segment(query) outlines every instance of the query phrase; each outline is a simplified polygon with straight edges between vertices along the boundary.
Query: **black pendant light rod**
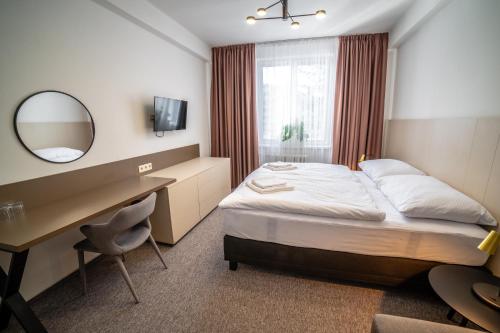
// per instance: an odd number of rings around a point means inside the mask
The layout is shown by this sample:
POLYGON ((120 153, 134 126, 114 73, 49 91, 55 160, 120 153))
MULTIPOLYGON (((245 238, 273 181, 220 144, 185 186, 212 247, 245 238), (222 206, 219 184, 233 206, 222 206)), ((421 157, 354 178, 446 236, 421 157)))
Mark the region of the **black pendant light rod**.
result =
POLYGON ((307 14, 293 15, 289 15, 290 18, 303 17, 312 16, 316 16, 315 12, 314 14, 307 14))
POLYGON ((282 18, 285 22, 287 19, 288 14, 289 16, 288 9, 288 0, 281 0, 282 6, 282 18))
MULTIPOLYGON (((301 14, 299 15, 287 15, 287 19, 289 18, 293 20, 293 18, 299 17, 316 16, 316 14, 301 14)), ((279 19, 283 19, 282 16, 278 16, 280 17, 265 17, 257 18, 256 16, 255 20, 266 20, 279 19)))
POLYGON ((274 3, 269 6, 264 8, 266 10, 270 9, 271 8, 280 3, 281 3, 281 0, 278 0, 278 1, 274 3))
POLYGON ((293 23, 293 18, 300 17, 315 16, 316 14, 315 13, 309 14, 307 14, 291 15, 288 10, 288 0, 280 0, 276 2, 265 8, 267 11, 270 7, 271 8, 280 3, 282 4, 282 16, 278 17, 269 17, 255 18, 255 20, 264 20, 281 19, 285 21, 290 18, 293 23))
POLYGON ((260 16, 265 16, 268 9, 277 5, 280 4, 282 5, 282 15, 278 17, 279 16, 271 17, 262 17, 248 16, 246 19, 247 23, 251 25, 255 24, 256 21, 263 20, 269 20, 280 19, 286 22, 289 18, 292 22, 291 26, 294 29, 298 29, 301 24, 293 19, 296 18, 301 17, 316 16, 319 20, 326 16, 326 11, 321 9, 316 11, 316 13, 307 14, 291 15, 288 9, 288 0, 279 0, 264 8, 258 8, 257 13, 260 16))

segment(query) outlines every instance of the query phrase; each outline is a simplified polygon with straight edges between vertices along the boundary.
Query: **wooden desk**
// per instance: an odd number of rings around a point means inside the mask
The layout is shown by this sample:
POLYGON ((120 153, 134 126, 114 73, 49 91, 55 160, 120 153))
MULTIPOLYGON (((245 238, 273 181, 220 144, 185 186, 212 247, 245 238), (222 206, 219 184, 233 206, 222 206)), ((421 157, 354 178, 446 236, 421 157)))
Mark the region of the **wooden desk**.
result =
POLYGON ((0 267, 0 283, 1 299, 0 312, 0 330, 7 328, 12 312, 27 332, 47 332, 19 292, 20 286, 29 250, 33 246, 57 235, 68 229, 77 227, 97 216, 126 205, 153 192, 164 189, 168 184, 175 182, 175 179, 169 178, 143 177, 137 176, 108 184, 102 187, 92 189, 58 201, 41 206, 27 209, 23 216, 12 222, 0 221, 0 250, 12 253, 9 269, 7 275, 0 267))

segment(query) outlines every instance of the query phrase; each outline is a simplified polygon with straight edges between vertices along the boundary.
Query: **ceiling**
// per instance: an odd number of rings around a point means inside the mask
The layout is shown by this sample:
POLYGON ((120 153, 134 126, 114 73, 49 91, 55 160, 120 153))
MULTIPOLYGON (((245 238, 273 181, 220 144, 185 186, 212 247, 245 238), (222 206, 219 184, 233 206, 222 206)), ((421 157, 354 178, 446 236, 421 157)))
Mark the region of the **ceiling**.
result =
MULTIPOLYGON (((259 21, 253 26, 246 24, 245 19, 249 15, 256 16, 256 8, 268 6, 277 0, 149 0, 153 5, 178 22, 211 46, 218 46, 242 43, 317 37, 347 34, 385 32, 389 31, 392 27, 415 0, 289 0, 289 11, 292 15, 308 13, 313 13, 320 8, 326 10, 327 16, 322 20, 318 20, 314 17, 297 18, 301 25, 299 30, 290 30, 290 22, 286 23, 281 20, 271 20, 259 21)), ((281 6, 278 5, 269 10, 267 16, 281 16, 281 6)))

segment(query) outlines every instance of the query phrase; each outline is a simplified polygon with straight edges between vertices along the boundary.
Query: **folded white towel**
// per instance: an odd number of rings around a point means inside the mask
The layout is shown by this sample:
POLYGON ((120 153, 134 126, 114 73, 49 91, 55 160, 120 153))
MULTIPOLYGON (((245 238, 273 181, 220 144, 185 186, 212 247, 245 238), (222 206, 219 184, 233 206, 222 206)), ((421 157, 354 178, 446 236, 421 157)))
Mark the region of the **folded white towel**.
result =
POLYGON ((280 186, 286 186, 286 181, 274 178, 258 178, 252 180, 252 184, 258 187, 263 189, 271 187, 280 186))
POLYGON ((289 167, 293 165, 291 163, 278 161, 279 162, 270 162, 265 165, 267 165, 276 168, 285 167, 289 167))
POLYGON ((273 171, 284 171, 297 169, 297 166, 293 165, 291 165, 287 167, 273 167, 268 165, 264 165, 263 168, 266 168, 273 171))
POLYGON ((252 190, 258 193, 263 194, 274 193, 284 191, 291 191, 295 188, 292 186, 276 186, 263 189, 256 186, 251 182, 246 182, 246 186, 250 188, 252 190))

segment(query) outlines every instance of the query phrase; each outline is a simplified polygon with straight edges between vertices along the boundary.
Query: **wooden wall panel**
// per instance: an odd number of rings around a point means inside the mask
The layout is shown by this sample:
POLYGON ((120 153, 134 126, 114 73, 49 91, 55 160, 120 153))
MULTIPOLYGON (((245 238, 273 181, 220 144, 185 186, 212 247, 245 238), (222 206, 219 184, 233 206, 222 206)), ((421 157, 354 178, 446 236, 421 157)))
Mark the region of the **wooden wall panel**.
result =
POLYGON ((81 151, 86 152, 91 145, 93 138, 92 128, 89 122, 68 122, 64 123, 60 122, 40 123, 18 123, 17 126, 18 130, 24 144, 32 150, 39 149, 57 147, 64 147, 81 150, 81 151))
MULTIPOLYGON (((465 177, 464 192, 479 201, 484 202, 486 190, 490 181, 490 175, 493 175, 492 170, 495 157, 500 154, 499 148, 500 132, 500 118, 482 118, 477 121, 475 133, 472 144, 470 157, 468 162, 467 171, 465 177)), ((491 207, 490 210, 500 209, 500 207, 491 207)), ((497 215, 500 216, 500 211, 497 215)), ((496 183, 500 184, 500 181, 496 183)))
POLYGON ((187 146, 156 153, 144 155, 114 162, 76 170, 20 182, 0 186, 0 202, 12 200, 22 200, 26 207, 34 207, 34 205, 43 205, 47 203, 59 200, 65 197, 90 190, 94 188, 130 177, 139 175, 138 169, 138 165, 148 163, 152 163, 154 169, 142 174, 144 175, 194 158, 199 157, 199 144, 187 146))
POLYGON ((388 128, 388 139, 386 151, 386 156, 393 156, 408 162, 418 168, 425 170, 426 166, 425 163, 430 141, 430 137, 431 129, 425 120, 400 120, 396 121, 390 120, 388 128))
POLYGON ((500 222, 500 147, 497 146, 495 156, 487 184, 484 198, 483 203, 500 222))
POLYGON ((476 120, 469 118, 455 119, 451 121, 447 119, 439 119, 428 122, 430 130, 429 136, 430 142, 425 161, 425 171, 430 174, 446 182, 452 186, 462 191, 464 188, 465 177, 473 139, 476 120))
POLYGON ((498 143, 498 136, 500 132, 500 118, 460 118, 456 119, 418 119, 390 120, 388 128, 389 131, 385 157, 400 159, 407 162, 424 171, 446 182, 452 186, 466 193, 478 201, 483 202, 489 175, 498 143))
MULTIPOLYGON (((498 139, 497 143, 498 141, 495 157, 487 185, 485 196, 483 203, 488 210, 496 217, 497 221, 500 221, 500 143, 498 139)), ((488 263, 488 267, 498 276, 500 276, 500 248, 494 257, 490 259, 488 263)), ((500 224, 497 229, 500 233, 500 224)))
MULTIPOLYGON (((407 162, 417 167, 467 194, 485 206, 499 222, 500 220, 500 117, 487 117, 483 118, 420 119, 401 119, 390 120, 387 127, 389 131, 385 149, 387 158, 396 158, 407 162)), ((488 266, 495 274, 500 275, 500 254, 489 259, 488 266)))

